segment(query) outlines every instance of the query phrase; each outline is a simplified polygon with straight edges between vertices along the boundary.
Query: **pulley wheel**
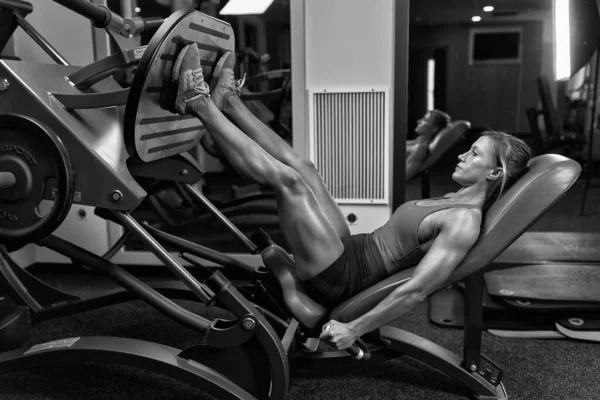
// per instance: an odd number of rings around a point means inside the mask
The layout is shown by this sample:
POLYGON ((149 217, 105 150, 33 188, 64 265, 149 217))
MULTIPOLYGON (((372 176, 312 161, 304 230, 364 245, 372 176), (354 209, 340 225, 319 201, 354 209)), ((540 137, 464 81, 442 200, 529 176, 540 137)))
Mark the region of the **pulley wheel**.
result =
POLYGON ((68 151, 58 136, 40 123, 29 117, 17 115, 0 115, 0 243, 12 248, 19 247, 43 238, 55 231, 65 219, 72 204, 74 193, 74 175, 68 151), (40 203, 44 198, 53 200, 54 202, 49 212, 42 214, 40 210, 40 203))

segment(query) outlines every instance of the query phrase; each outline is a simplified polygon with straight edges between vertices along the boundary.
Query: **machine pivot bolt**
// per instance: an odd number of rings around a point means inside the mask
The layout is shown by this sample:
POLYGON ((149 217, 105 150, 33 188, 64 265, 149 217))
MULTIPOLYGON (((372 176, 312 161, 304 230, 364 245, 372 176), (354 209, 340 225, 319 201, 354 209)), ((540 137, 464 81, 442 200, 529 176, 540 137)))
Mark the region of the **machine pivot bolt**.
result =
POLYGON ((183 169, 180 171, 180 175, 184 176, 188 175, 189 171, 187 169, 183 169))
POLYGON ((470 367, 470 369, 473 373, 474 372, 477 370, 477 366, 474 364, 473 363, 470 367))
POLYGON ((0 81, 0 92, 4 92, 4 91, 8 90, 9 86, 9 82, 6 78, 2 78, 0 81))
POLYGON ((123 196, 122 192, 121 192, 118 190, 114 190, 113 192, 112 190, 110 197, 111 201, 116 202, 114 203, 121 201, 121 200, 123 196))
POLYGON ((256 321, 253 318, 247 317, 243 320, 243 327, 244 329, 249 331, 254 329, 256 325, 256 321))

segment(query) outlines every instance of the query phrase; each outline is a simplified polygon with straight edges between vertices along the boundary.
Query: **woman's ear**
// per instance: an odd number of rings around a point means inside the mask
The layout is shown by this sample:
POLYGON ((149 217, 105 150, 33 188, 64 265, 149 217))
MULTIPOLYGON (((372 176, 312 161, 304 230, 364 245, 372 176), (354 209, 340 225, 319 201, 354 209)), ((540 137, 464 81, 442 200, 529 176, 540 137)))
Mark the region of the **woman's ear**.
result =
POLYGON ((491 180, 496 180, 502 178, 503 174, 503 169, 500 167, 498 167, 494 169, 488 174, 488 178, 491 180))

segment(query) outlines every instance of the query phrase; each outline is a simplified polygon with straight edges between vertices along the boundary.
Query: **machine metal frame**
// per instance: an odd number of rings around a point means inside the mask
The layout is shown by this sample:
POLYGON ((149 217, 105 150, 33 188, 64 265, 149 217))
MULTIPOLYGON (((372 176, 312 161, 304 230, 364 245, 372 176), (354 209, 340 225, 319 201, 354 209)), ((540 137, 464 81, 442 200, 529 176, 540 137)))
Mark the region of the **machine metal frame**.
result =
MULTIPOLYGON (((108 276, 131 293, 131 298, 117 293, 86 303, 71 296, 63 296, 13 265, 3 262, 7 255, 5 251, 0 252, 0 280, 22 304, 50 318, 132 298, 140 298, 170 318, 202 335, 202 345, 180 351, 159 344, 120 338, 68 338, 0 354, 0 374, 56 362, 95 361, 131 365, 166 374, 201 388, 220 398, 245 399, 284 399, 289 389, 289 357, 294 358, 297 364, 309 367, 351 366, 409 355, 445 372, 469 388, 477 399, 506 399, 501 369, 481 353, 483 279, 481 269, 548 210, 575 181, 581 169, 570 160, 547 155, 532 161, 530 177, 521 184, 537 193, 544 183, 546 192, 537 198, 530 216, 516 222, 500 220, 503 211, 511 205, 518 209, 525 206, 518 189, 512 188, 501 200, 497 213, 486 216, 485 234, 476 246, 484 256, 469 254, 449 279, 466 281, 464 346, 462 358, 428 340, 396 328, 384 326, 360 339, 346 351, 301 351, 312 347, 323 323, 338 316, 350 318, 377 298, 371 294, 401 285, 410 279, 414 269, 408 269, 390 277, 332 310, 328 310, 306 296, 295 274, 294 259, 260 230, 251 240, 242 233, 193 186, 199 170, 191 159, 181 155, 164 154, 156 159, 142 161, 147 154, 128 154, 123 143, 123 134, 129 135, 128 151, 140 151, 140 147, 130 146, 138 139, 133 132, 123 132, 122 107, 118 104, 106 109, 64 107, 72 96, 89 96, 92 102, 105 92, 122 90, 115 82, 105 78, 91 86, 84 84, 93 74, 79 82, 85 89, 67 83, 64 78, 76 76, 79 70, 66 66, 40 66, 0 60, 0 72, 14 80, 14 97, 9 103, 4 92, 0 99, 7 113, 22 114, 46 121, 47 126, 60 134, 73 158, 76 190, 81 203, 97 207, 99 215, 116 223, 139 238, 145 245, 179 280, 181 292, 210 306, 216 305, 232 312, 236 318, 209 320, 186 310, 107 259, 118 251, 113 247, 104 258, 50 234, 37 243, 108 276), (160 179, 181 183, 195 203, 204 205, 245 245, 249 253, 260 253, 263 262, 270 272, 243 265, 219 253, 138 223, 130 214, 148 194, 144 181, 151 169, 178 172, 160 179), (167 243, 183 252, 226 265, 221 271, 197 265, 210 276, 199 280, 164 248, 167 243), (247 272, 257 292, 272 296, 252 298, 253 293, 243 294, 224 274, 234 269, 247 272), (179 168, 156 169, 160 163, 187 163, 186 174, 179 168), (73 302, 71 307, 60 308, 60 301, 73 302), (89 182, 90 176, 101 177, 102 182, 89 182), (500 240, 494 233, 504 233, 500 240), (36 298, 35 291, 43 295, 36 298)), ((119 21, 86 0, 54 0, 98 22, 119 21)), ((159 28, 166 35, 170 25, 180 23, 188 15, 180 11, 159 28)), ((217 46, 210 46, 211 57, 220 51, 217 46)), ((140 62, 145 58, 155 60, 155 54, 145 53, 140 62)))

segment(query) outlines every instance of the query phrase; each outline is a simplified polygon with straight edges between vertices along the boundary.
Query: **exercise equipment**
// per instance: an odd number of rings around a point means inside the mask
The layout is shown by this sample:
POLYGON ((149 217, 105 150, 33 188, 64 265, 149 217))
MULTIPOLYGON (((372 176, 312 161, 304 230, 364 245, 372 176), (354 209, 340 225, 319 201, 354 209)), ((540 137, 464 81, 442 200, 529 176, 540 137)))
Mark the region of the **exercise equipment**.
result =
MULTIPOLYGON (((481 354, 481 320, 482 270, 558 200, 579 176, 580 165, 559 155, 543 155, 531 161, 529 170, 486 214, 480 239, 444 286, 465 278, 467 298, 464 358, 457 356, 430 341, 386 325, 367 335, 343 352, 318 349, 315 345, 323 324, 330 319, 348 321, 369 310, 395 288, 409 280, 415 268, 400 272, 361 293, 332 310, 327 310, 307 296, 295 274, 294 259, 260 230, 252 239, 247 237, 195 188, 199 169, 185 153, 185 146, 178 146, 179 153, 167 157, 168 152, 141 145, 135 131, 120 132, 115 110, 88 108, 75 110, 64 106, 70 95, 82 95, 83 89, 62 85, 63 79, 51 79, 54 83, 46 83, 48 75, 54 78, 64 77, 77 70, 64 66, 49 67, 42 77, 34 75, 37 66, 27 66, 25 80, 18 65, 1 60, 0 69, 38 89, 53 93, 62 90, 63 96, 26 96, 27 91, 16 83, 17 95, 28 105, 28 109, 3 99, 8 110, 44 116, 48 126, 55 125, 73 159, 76 192, 80 189, 79 203, 97 206, 97 213, 120 224, 143 242, 199 301, 229 310, 234 316, 231 320, 217 319, 212 321, 187 311, 108 260, 52 235, 37 239, 37 243, 104 274, 170 318, 200 334, 202 344, 183 350, 134 339, 99 337, 67 338, 0 353, 0 373, 8 373, 58 362, 98 361, 135 366, 168 375, 201 388, 218 398, 245 399, 284 399, 289 387, 290 356, 298 366, 313 367, 348 366, 391 359, 403 354, 412 356, 445 372, 467 386, 477 398, 506 399, 501 368, 481 354), (174 258, 162 245, 179 246, 184 252, 217 262, 224 262, 222 255, 136 221, 130 214, 147 194, 143 186, 156 166, 187 162, 188 168, 165 168, 163 179, 179 183, 192 200, 202 204, 245 245, 249 253, 260 254, 269 272, 237 264, 218 270, 196 265, 208 273, 206 278, 197 279, 174 258), (256 277, 256 288, 269 287, 262 290, 263 297, 250 300, 225 275, 235 268, 256 277), (124 146, 115 148, 121 133, 129 136, 131 153, 128 158, 124 146), (81 150, 88 159, 85 165, 72 149, 81 150), (98 198, 89 196, 91 192, 92 183, 98 198), (115 185, 121 185, 122 191, 115 191, 115 185)), ((181 11, 166 19, 140 60, 153 60, 161 46, 151 46, 156 38, 156 44, 182 21, 203 21, 200 13, 181 11)), ((109 78, 94 84, 101 95, 119 90, 109 78)), ((22 282, 15 281, 5 267, 0 270, 8 282, 17 288, 22 282)), ((132 90, 139 90, 139 81, 134 77, 132 90)), ((81 0, 67 3, 83 3, 90 8, 92 3, 81 0)), ((147 68, 140 68, 136 73, 146 74, 147 68)), ((220 52, 216 46, 208 52, 220 52)), ((97 94, 84 92, 84 96, 97 94)))
MULTIPOLYGON (((137 82, 131 91, 119 87, 106 73, 120 63, 125 68, 140 60, 141 67, 135 72, 146 76, 158 56, 164 63, 173 62, 164 52, 163 40, 165 36, 183 46, 170 36, 182 24, 194 26, 183 39, 194 40, 194 35, 204 46, 203 55, 216 58, 223 48, 205 43, 211 32, 221 36, 230 26, 197 13, 181 10, 165 21, 147 48, 129 50, 103 61, 81 68, 62 65, 44 65, 4 60, 0 61, 0 70, 10 88, 0 94, 3 111, 10 121, 44 121, 44 128, 57 134, 41 136, 39 145, 44 145, 44 138, 59 137, 64 145, 63 157, 50 158, 51 161, 64 161, 71 156, 71 172, 74 177, 74 191, 67 192, 62 180, 44 190, 46 199, 72 194, 73 202, 102 208, 140 237, 186 287, 187 295, 210 305, 217 305, 230 311, 235 318, 208 320, 180 307, 154 289, 108 261, 109 255, 101 257, 45 232, 37 232, 35 243, 53 250, 80 264, 106 274, 129 291, 129 297, 141 298, 164 314, 202 335, 201 345, 181 350, 154 343, 125 338, 66 338, 0 354, 0 373, 10 373, 35 366, 68 361, 100 361, 134 366, 169 375, 201 388, 218 398, 250 399, 255 398, 284 398, 288 385, 288 363, 284 348, 272 327, 258 310, 217 270, 201 283, 146 232, 142 226, 129 215, 145 197, 144 180, 170 154, 168 150, 152 151, 155 147, 134 146, 144 140, 136 129, 129 131, 130 155, 122 144, 124 136, 122 116, 138 114, 122 107, 152 99, 159 101, 158 92, 139 91, 137 82), (233 359, 238 369, 230 369, 233 359), (152 158, 152 162, 143 162, 144 157, 152 158)), ((62 312, 67 314, 92 307, 92 302, 84 303, 53 290, 4 260, 7 253, 2 244, 2 277, 13 297, 44 314, 49 318, 62 312), (70 304, 66 312, 59 306, 66 301, 70 304)), ((109 19, 121 34, 126 29, 118 27, 120 17, 86 0, 59 2, 100 24, 109 19)), ((3 191, 10 194, 28 180, 12 167, 2 171, 3 191)), ((17 327, 25 314, 21 306, 7 316, 5 333, 17 327)), ((26 158, 21 150, 37 132, 33 131, 20 142, 8 143, 10 152, 26 158)), ((178 182, 198 181, 191 162, 185 171, 177 170, 178 182)), ((183 146, 178 148, 177 156, 168 157, 169 162, 176 163, 183 146)), ((0 226, 5 229, 7 220, 1 220, 0 226)), ((106 297, 96 302, 109 303, 106 297)), ((114 302, 117 297, 113 294, 109 301, 114 302)), ((9 203, 2 199, 2 207, 9 203)))
MULTIPOLYGON (((493 334, 505 337, 534 338, 571 338, 583 340, 600 341, 599 327, 597 314, 600 310, 600 299, 597 292, 598 283, 600 279, 600 263, 576 262, 563 263, 550 261, 543 263, 518 264, 494 262, 484 277, 485 282, 483 308, 484 315, 483 327, 493 334)), ((430 320, 438 325, 449 327, 458 327, 464 324, 458 305, 463 302, 463 287, 456 285, 431 297, 430 320)))
POLYGON ((423 164, 419 173, 421 176, 421 198, 425 199, 430 197, 430 170, 439 160, 443 156, 464 137, 465 133, 472 127, 469 121, 462 120, 458 120, 452 122, 446 127, 440 131, 430 143, 428 147, 428 155, 423 164))
POLYGON ((0 115, 0 172, 0 219, 4 222, 0 226, 0 242, 13 247, 29 243, 52 233, 65 219, 73 201, 74 194, 73 171, 69 154, 60 138, 40 123, 30 118, 14 115, 0 115), (50 211, 45 215, 41 215, 38 208, 43 198, 54 198, 54 203, 50 211))
MULTIPOLYGON (((480 239, 446 284, 466 278, 467 301, 460 306, 466 316, 464 358, 453 355, 433 343, 395 328, 385 326, 362 338, 369 344, 360 349, 374 361, 382 361, 403 354, 414 356, 440 369, 468 386, 478 398, 507 398, 502 384, 502 370, 480 353, 484 275, 481 270, 499 255, 515 239, 552 207, 576 180, 581 170, 578 163, 558 155, 545 155, 531 160, 529 172, 516 183, 488 213, 485 219, 483 233, 480 239)), ((328 310, 314 301, 307 295, 295 273, 293 259, 263 233, 254 238, 259 247, 266 267, 271 271, 278 282, 286 309, 294 318, 289 324, 299 324, 295 327, 301 351, 292 353, 296 366, 312 368, 355 365, 361 361, 351 362, 344 352, 316 350, 315 338, 319 334, 321 326, 330 319, 349 321, 369 310, 395 288, 410 279, 413 268, 397 274, 355 296, 332 310, 328 310), (313 353, 305 353, 310 348, 313 353)), ((150 228, 151 234, 171 245, 192 246, 184 240, 150 228)))
POLYGON ((574 152, 581 151, 586 140, 583 132, 572 132, 564 130, 561 124, 558 120, 558 115, 551 96, 548 78, 544 75, 539 75, 536 80, 541 105, 540 109, 532 107, 526 109, 528 121, 532 134, 534 148, 537 154, 543 154, 549 152, 558 152, 568 156, 574 152), (538 123, 538 116, 542 115, 544 121, 545 129, 540 129, 538 123))

